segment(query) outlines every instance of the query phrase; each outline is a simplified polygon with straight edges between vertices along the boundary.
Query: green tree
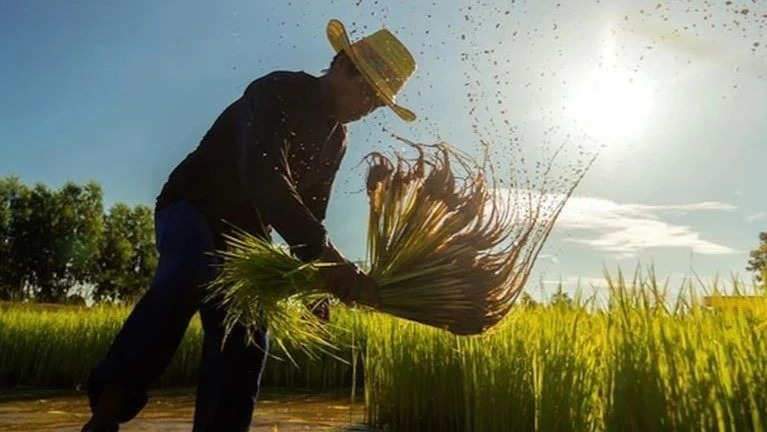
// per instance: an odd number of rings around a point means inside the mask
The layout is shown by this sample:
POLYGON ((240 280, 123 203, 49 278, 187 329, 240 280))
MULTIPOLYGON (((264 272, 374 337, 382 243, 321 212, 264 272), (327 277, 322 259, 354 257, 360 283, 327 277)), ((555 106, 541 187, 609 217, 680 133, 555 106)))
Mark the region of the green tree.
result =
POLYGON ((155 243, 154 218, 154 212, 152 208, 144 205, 136 205, 133 210, 133 226, 134 262, 133 270, 135 277, 132 286, 132 290, 125 291, 123 298, 131 301, 135 300, 148 289, 158 264, 158 255, 155 243))
POLYGON ((55 210, 58 217, 54 226, 57 233, 55 247, 61 267, 60 274, 66 289, 76 284, 86 284, 94 282, 100 248, 103 236, 103 196, 101 188, 97 183, 91 181, 82 186, 69 182, 57 193, 55 210))
POLYGON ((767 232, 761 232, 759 235, 760 245, 750 253, 749 261, 746 270, 753 272, 755 275, 755 280, 765 286, 767 286, 767 232))
POLYGON ((68 182, 60 190, 52 191, 42 184, 37 184, 34 188, 23 193, 12 203, 12 254, 18 272, 22 275, 27 294, 35 297, 38 301, 53 302, 63 302, 72 286, 93 282, 103 230, 103 217, 102 194, 100 186, 93 181, 81 186, 68 182))
POLYGON ((535 300, 528 292, 524 291, 521 295, 518 301, 519 305, 523 307, 530 308, 535 308, 540 306, 540 303, 535 300))
POLYGON ((549 303, 553 306, 566 307, 568 308, 573 306, 573 301, 570 297, 568 293, 564 291, 562 285, 560 284, 556 292, 553 293, 550 299, 549 303))
POLYGON ((47 206, 51 201, 50 194, 47 188, 42 184, 38 184, 33 188, 24 188, 10 203, 12 217, 10 229, 10 258, 22 297, 32 297, 34 293, 32 287, 36 281, 36 269, 43 265, 50 249, 46 235, 48 234, 48 217, 50 210, 47 206))
POLYGON ((23 274, 18 271, 18 267, 15 261, 12 248, 13 244, 13 203, 25 192, 26 188, 17 177, 2 177, 0 180, 0 300, 23 299, 23 274))
POLYGON ((131 208, 125 204, 119 203, 113 206, 105 217, 105 228, 98 266, 98 276, 93 293, 94 301, 134 301, 147 290, 157 264, 157 254, 154 246, 153 215, 149 207, 141 205, 131 208))

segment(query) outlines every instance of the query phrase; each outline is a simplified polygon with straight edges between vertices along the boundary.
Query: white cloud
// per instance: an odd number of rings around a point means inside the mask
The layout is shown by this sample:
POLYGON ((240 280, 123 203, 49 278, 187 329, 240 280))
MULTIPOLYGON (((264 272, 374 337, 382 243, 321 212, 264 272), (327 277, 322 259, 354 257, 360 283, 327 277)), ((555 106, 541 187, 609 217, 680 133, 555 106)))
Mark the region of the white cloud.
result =
POLYGON ((552 263, 557 264, 561 261, 559 259, 556 255, 548 254, 539 254, 538 257, 539 260, 550 260, 552 263))
POLYGON ((563 288, 572 289, 579 286, 583 289, 590 288, 607 288, 607 280, 603 277, 589 277, 569 276, 565 276, 560 279, 546 279, 540 282, 546 288, 556 288, 561 284, 563 288))
POLYGON ((733 248, 703 239, 700 233, 687 226, 676 224, 662 219, 664 215, 670 213, 683 214, 700 211, 731 211, 737 209, 733 205, 717 202, 705 202, 669 205, 624 204, 604 199, 589 197, 573 197, 568 202, 557 223, 558 229, 595 231, 596 236, 567 238, 566 241, 587 245, 600 250, 617 254, 621 258, 635 257, 642 250, 652 248, 688 248, 698 254, 726 254, 737 253, 733 248))
MULTIPOLYGON (((688 226, 678 224, 664 218, 702 211, 733 211, 738 208, 731 204, 713 201, 665 205, 653 205, 634 203, 620 203, 602 198, 575 196, 570 198, 556 221, 555 231, 577 231, 579 236, 569 236, 565 241, 586 245, 601 251, 613 253, 619 258, 634 258, 643 250, 654 248, 686 248, 697 254, 712 255, 739 253, 733 248, 704 239, 701 233, 688 226)), ((503 191, 520 220, 527 220, 536 207, 540 205, 541 219, 547 219, 565 196, 561 194, 546 194, 542 196, 539 192, 526 189, 511 189, 503 191)))
MULTIPOLYGON (((736 288, 731 278, 719 275, 691 273, 672 273, 665 275, 656 275, 655 278, 661 293, 669 304, 673 305, 679 297, 686 298, 691 294, 697 297, 709 295, 715 292, 729 294, 736 292, 736 288)), ((561 275, 559 279, 551 277, 540 280, 536 288, 530 288, 526 291, 540 300, 547 299, 561 287, 563 291, 574 297, 580 291, 582 298, 586 299, 596 293, 598 299, 607 299, 609 285, 607 279, 603 276, 587 276, 561 275)), ((634 269, 628 269, 624 274, 626 287, 630 288, 649 283, 651 275, 646 267, 642 267, 637 275, 634 269), (635 284, 635 275, 641 283, 635 284)), ((746 280, 737 280, 739 292, 750 295, 760 290, 754 284, 746 280)), ((616 271, 609 271, 610 276, 613 282, 617 282, 617 275, 616 271)))
POLYGON ((763 219, 767 216, 767 212, 760 212, 747 216, 744 221, 754 221, 763 219))

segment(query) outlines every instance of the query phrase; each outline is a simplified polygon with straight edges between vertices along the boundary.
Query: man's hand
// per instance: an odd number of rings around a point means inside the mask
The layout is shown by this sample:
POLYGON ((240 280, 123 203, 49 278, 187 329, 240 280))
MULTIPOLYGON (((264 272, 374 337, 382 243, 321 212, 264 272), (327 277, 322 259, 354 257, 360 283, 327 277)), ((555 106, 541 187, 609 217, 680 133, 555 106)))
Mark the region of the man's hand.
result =
POLYGON ((326 282, 326 289, 345 303, 360 302, 372 306, 374 306, 380 302, 377 284, 365 274, 355 265, 342 256, 338 250, 330 243, 323 251, 318 260, 323 263, 330 264, 321 266, 320 271, 326 282))

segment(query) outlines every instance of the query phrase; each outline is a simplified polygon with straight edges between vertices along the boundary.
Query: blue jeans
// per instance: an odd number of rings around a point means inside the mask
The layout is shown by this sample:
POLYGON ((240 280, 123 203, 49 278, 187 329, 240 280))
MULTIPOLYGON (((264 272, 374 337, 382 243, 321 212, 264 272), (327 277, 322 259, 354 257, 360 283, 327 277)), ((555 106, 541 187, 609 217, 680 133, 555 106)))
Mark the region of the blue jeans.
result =
POLYGON ((165 371, 181 341, 193 315, 199 310, 204 333, 204 337, 197 389, 193 432, 207 432, 248 431, 268 350, 268 336, 265 330, 255 339, 259 347, 244 344, 244 327, 235 327, 222 348, 224 311, 211 304, 202 303, 203 286, 216 276, 216 258, 208 253, 221 246, 220 238, 204 215, 192 203, 181 201, 168 204, 155 213, 155 231, 159 263, 151 286, 135 306, 117 335, 104 359, 91 373, 88 380, 88 395, 93 408, 105 384, 114 384, 125 391, 126 401, 119 422, 126 422, 135 417, 146 404, 148 386, 165 371))

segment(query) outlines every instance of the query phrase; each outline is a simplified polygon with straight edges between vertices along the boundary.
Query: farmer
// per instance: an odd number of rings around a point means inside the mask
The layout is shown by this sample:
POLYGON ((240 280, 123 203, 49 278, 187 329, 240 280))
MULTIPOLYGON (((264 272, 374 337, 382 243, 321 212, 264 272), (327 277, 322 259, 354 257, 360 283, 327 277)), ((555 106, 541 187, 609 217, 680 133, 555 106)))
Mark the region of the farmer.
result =
POLYGON ((178 346, 193 315, 199 310, 204 332, 204 339, 197 390, 193 432, 248 431, 268 347, 267 329, 260 332, 256 347, 243 342, 244 328, 235 328, 222 348, 224 311, 211 302, 201 302, 202 286, 215 277, 214 258, 209 252, 226 247, 222 237, 234 225, 262 238, 269 238, 273 227, 287 242, 296 256, 305 261, 318 260, 340 264, 322 268, 328 291, 346 302, 353 302, 361 292, 375 290, 375 284, 335 248, 322 225, 333 181, 346 149, 346 124, 358 120, 385 104, 406 121, 413 121, 416 115, 395 103, 395 95, 416 69, 412 55, 392 33, 383 29, 351 45, 342 22, 330 20, 326 33, 336 54, 328 71, 318 78, 302 72, 274 72, 256 80, 217 119, 198 146, 174 169, 156 201, 155 222, 159 264, 150 288, 133 309, 102 362, 92 371, 88 381, 88 392, 93 415, 82 431, 117 431, 120 423, 132 420, 147 403, 147 387, 164 372, 178 346))

